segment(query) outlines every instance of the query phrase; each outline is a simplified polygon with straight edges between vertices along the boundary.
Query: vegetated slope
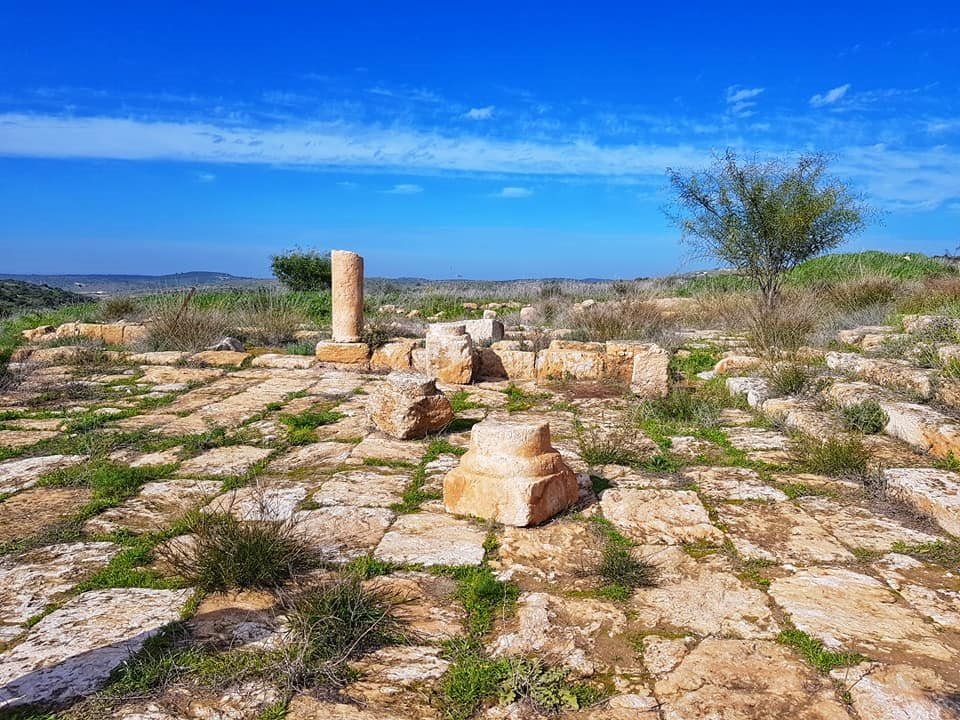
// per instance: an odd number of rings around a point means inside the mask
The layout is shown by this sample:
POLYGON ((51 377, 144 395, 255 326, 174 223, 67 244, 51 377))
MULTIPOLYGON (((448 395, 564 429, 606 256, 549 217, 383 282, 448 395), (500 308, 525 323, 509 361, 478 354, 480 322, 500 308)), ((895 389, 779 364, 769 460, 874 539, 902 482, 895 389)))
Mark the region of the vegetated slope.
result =
POLYGON ((42 309, 48 309, 81 303, 89 301, 84 296, 57 288, 14 280, 0 280, 0 317, 5 317, 21 312, 42 309))

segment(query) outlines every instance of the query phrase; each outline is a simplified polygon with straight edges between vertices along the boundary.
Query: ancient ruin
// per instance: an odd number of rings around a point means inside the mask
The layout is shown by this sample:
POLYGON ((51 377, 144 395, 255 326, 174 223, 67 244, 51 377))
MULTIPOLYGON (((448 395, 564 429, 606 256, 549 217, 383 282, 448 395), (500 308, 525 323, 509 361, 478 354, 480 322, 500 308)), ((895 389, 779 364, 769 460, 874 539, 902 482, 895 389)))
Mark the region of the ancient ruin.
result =
POLYGON ((578 484, 574 474, 551 444, 549 423, 538 423, 486 420, 473 427, 469 447, 458 466, 445 476, 443 486, 444 509, 453 514, 474 516, 518 527, 540 524, 573 505, 578 499, 578 484))
POLYGON ((417 373, 392 372, 383 384, 370 394, 369 410, 371 421, 382 432, 401 440, 422 438, 429 434, 441 431, 455 418, 448 398, 436 388, 436 380, 429 376, 417 373))

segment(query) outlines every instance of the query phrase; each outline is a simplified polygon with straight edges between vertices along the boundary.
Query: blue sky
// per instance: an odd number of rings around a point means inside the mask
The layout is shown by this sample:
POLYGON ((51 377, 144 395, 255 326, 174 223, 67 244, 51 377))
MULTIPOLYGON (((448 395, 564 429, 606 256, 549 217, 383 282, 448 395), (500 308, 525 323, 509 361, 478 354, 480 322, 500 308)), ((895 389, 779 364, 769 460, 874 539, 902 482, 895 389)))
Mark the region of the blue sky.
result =
POLYGON ((763 155, 819 150, 835 155, 834 171, 867 196, 884 217, 849 246, 938 253, 960 245, 960 13, 955 3, 668 3, 395 3, 331 1, 249 9, 252 3, 0 3, 0 272, 167 272, 207 270, 266 276, 271 254, 294 246, 355 249, 365 255, 370 275, 499 278, 542 276, 637 277, 700 267, 660 211, 668 197, 665 168, 698 168, 726 147, 763 155))

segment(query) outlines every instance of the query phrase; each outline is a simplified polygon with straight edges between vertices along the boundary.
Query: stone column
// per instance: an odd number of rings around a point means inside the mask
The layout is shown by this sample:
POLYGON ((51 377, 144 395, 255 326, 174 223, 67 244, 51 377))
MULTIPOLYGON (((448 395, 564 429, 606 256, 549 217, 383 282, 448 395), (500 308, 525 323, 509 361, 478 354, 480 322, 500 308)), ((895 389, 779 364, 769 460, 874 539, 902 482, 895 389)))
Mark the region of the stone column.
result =
POLYGON ((360 341, 363 327, 363 258, 357 254, 349 251, 333 250, 331 254, 332 288, 332 342, 349 343, 360 341))

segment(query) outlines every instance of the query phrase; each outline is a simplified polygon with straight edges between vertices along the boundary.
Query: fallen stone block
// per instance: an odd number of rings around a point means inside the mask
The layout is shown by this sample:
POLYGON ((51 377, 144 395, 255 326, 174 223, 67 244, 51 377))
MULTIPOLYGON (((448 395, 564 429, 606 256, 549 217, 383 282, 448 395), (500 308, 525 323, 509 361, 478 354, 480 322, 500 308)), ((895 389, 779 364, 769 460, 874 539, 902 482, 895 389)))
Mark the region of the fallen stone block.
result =
POLYGON ((669 392, 669 367, 672 353, 655 344, 650 344, 636 347, 634 352, 630 383, 631 391, 639 397, 649 399, 666 397, 669 392))
POLYGON ((396 339, 389 342, 384 345, 374 349, 372 355, 370 363, 373 370, 407 371, 413 368, 412 354, 415 349, 419 347, 420 341, 412 339, 396 339))
POLYGON ((866 357, 853 353, 830 352, 826 356, 827 366, 831 369, 880 385, 913 393, 920 399, 928 399, 933 395, 935 371, 917 368, 907 362, 866 357))
POLYGON ((368 409, 371 421, 381 431, 400 440, 421 438, 441 430, 454 419, 454 412, 448 399, 436 388, 436 380, 424 374, 394 372, 389 375, 386 381, 374 390, 369 398, 368 409))
POLYGON ((426 348, 425 360, 428 367, 427 373, 434 375, 441 382, 452 384, 469 384, 475 374, 475 356, 473 342, 463 323, 457 324, 434 324, 429 327, 426 339, 426 348))
POLYGON ((454 514, 475 516, 515 526, 526 526, 542 523, 575 503, 579 497, 576 477, 557 451, 551 446, 549 424, 487 420, 472 427, 470 447, 457 467, 444 478, 444 503, 446 511, 454 514))
POLYGON ((883 471, 888 492, 898 497, 926 515, 933 518, 944 530, 955 535, 960 535, 960 474, 954 472, 932 468, 894 468, 883 471))

